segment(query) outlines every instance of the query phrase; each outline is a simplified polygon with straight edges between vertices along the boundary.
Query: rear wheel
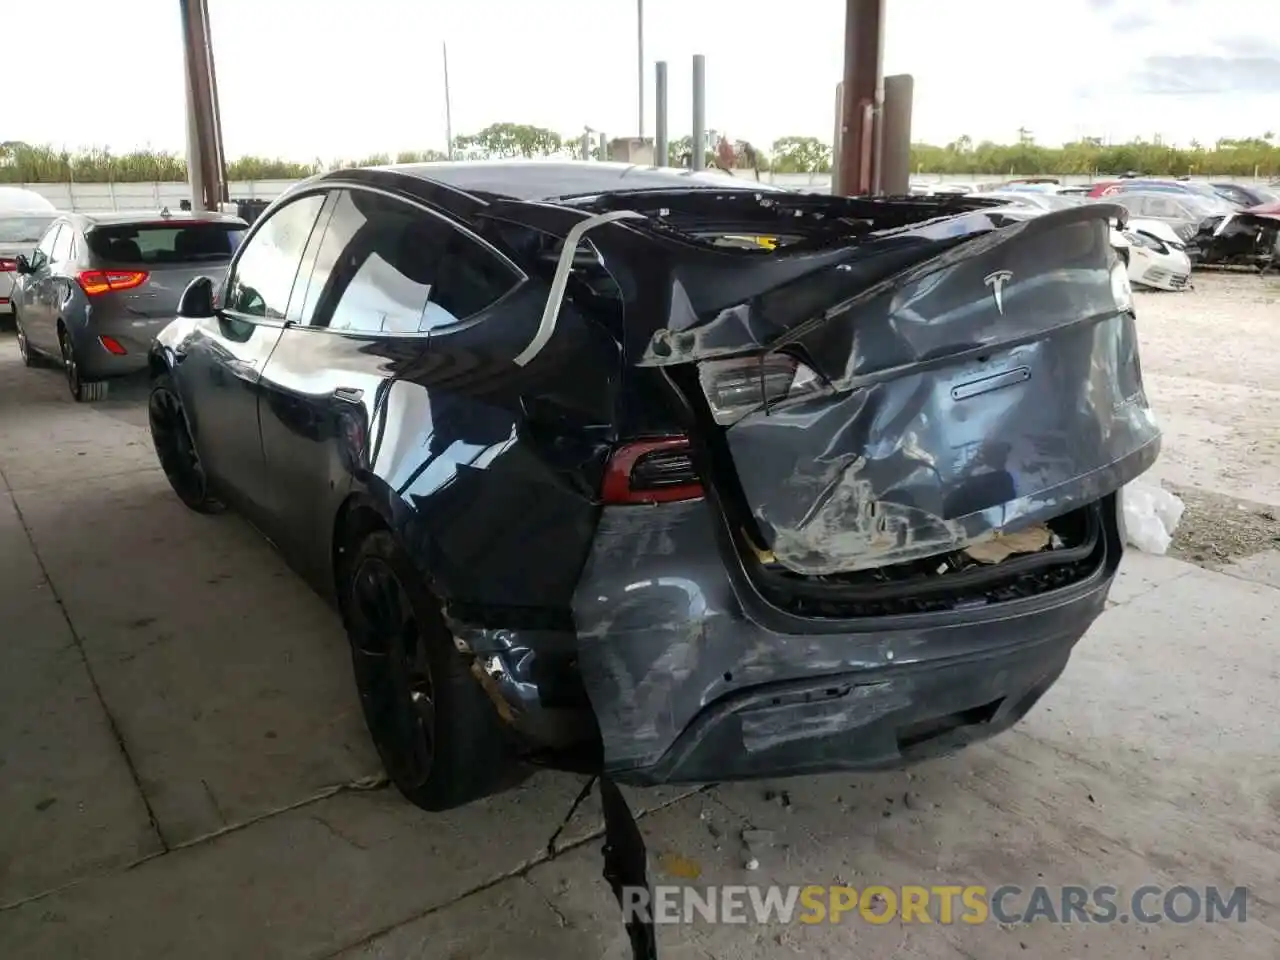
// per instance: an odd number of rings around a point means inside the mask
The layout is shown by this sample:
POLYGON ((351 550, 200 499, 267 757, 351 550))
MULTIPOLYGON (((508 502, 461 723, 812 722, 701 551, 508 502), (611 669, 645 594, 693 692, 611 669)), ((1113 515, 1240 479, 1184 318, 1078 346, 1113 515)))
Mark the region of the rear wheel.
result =
POLYGON ((76 402, 91 402, 104 399, 108 391, 108 384, 104 381, 86 381, 82 379, 79 364, 75 354, 74 345, 70 336, 64 328, 59 328, 59 337, 64 370, 71 395, 76 402))
POLYGON ((185 505, 200 513, 213 514, 226 510, 223 502, 210 495, 207 477, 189 429, 183 406, 169 375, 164 374, 154 379, 148 403, 149 424, 156 454, 172 488, 185 505))
POLYGON ((443 810, 459 806, 498 790, 513 779, 513 765, 496 711, 456 648, 438 604, 423 585, 420 575, 389 532, 380 530, 364 536, 345 565, 342 582, 342 615, 352 647, 354 673, 366 723, 389 778, 407 800, 427 810, 443 810))

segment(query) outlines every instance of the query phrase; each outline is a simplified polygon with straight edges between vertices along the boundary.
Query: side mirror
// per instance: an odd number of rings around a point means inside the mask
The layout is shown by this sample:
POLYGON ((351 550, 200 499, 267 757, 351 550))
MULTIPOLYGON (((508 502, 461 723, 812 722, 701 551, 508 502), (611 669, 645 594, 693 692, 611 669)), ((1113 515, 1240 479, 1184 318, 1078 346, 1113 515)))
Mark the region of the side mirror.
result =
POLYGON ((185 289, 178 304, 177 315, 184 318, 195 319, 203 319, 213 317, 215 313, 214 302, 214 284, 210 278, 201 276, 191 281, 185 289))
POLYGON ((25 254, 17 254, 14 258, 17 273, 22 274, 30 274, 33 270, 30 260, 25 254))

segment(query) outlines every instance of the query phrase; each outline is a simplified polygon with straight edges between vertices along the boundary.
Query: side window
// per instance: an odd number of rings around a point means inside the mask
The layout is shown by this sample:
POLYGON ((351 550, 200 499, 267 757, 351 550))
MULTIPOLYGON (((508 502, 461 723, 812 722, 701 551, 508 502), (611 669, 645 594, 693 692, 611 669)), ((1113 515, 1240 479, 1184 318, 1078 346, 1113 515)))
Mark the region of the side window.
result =
POLYGON ((52 258, 52 254, 60 231, 63 227, 59 222, 51 226, 38 243, 37 247, 37 251, 43 254, 46 261, 52 258))
POLYGON ((323 194, 312 194, 293 201, 273 213, 246 244, 228 282, 224 306, 226 310, 244 315, 283 321, 290 294, 310 233, 324 201, 323 194))
POLYGON ((1153 196, 1146 199, 1146 208, 1150 216, 1161 218, 1171 218, 1180 216, 1180 209, 1178 204, 1170 198, 1153 196))
POLYGON ((53 263, 63 263, 70 259, 74 230, 70 225, 64 224, 61 229, 53 245, 53 250, 50 258, 53 263))
POLYGON ((521 278, 509 265, 442 218, 401 201, 364 191, 344 191, 338 198, 319 248, 303 308, 302 321, 337 331, 395 334, 421 334, 476 314, 510 290, 521 278))

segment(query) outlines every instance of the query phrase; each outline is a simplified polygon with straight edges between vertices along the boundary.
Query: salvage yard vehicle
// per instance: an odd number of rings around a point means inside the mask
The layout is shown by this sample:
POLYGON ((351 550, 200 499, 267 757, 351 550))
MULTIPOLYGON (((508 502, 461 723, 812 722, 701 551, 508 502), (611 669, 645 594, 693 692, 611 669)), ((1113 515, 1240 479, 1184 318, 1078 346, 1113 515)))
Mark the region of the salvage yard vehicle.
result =
POLYGON ((218 214, 184 214, 175 218, 167 209, 157 213, 68 213, 55 217, 26 253, 16 253, 12 260, 17 280, 11 293, 18 348, 25 365, 34 367, 47 357, 62 365, 73 398, 79 403, 105 398, 110 379, 147 370, 148 351, 155 335, 174 318, 180 296, 191 279, 198 275, 216 276, 227 265, 247 225, 241 219, 218 214))
POLYGON ((413 165, 331 172, 296 185, 254 223, 223 281, 195 279, 151 351, 150 423, 157 456, 177 496, 195 511, 241 510, 341 613, 367 725, 391 780, 413 804, 446 809, 502 788, 527 763, 601 774, 610 851, 619 849, 616 783, 659 784, 899 767, 993 735, 1018 722, 1061 675, 1075 644, 1102 611, 1124 544, 1117 492, 1155 461, 1161 438, 1144 393, 1128 277, 1108 238, 1116 206, 1090 203, 1015 222, 964 196, 861 199, 788 192, 717 176, 614 164, 543 161, 413 165))

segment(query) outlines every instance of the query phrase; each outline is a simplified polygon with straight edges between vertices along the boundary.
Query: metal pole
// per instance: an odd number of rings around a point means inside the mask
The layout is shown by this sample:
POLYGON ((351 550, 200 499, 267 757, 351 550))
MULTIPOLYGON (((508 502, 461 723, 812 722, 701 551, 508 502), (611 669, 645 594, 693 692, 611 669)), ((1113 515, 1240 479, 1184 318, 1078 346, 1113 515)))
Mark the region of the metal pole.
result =
POLYGON ((843 143, 842 133, 843 127, 843 83, 837 83, 835 93, 835 105, 834 130, 832 144, 831 175, 831 190, 832 194, 838 194, 837 183, 841 166, 841 159, 843 143))
POLYGON ((202 0, 202 16, 209 82, 212 119, 212 135, 217 177, 217 193, 219 201, 224 203, 229 202, 229 185, 227 176, 225 151, 223 142, 215 61, 213 50, 212 28, 207 9, 207 0, 202 0))
POLYGON ((454 154, 451 115, 451 101, 447 49, 447 43, 442 41, 442 53, 445 107, 446 115, 446 132, 447 156, 449 160, 454 160, 454 154))
POLYGON ((193 206, 205 210, 216 210, 225 190, 219 182, 223 179, 219 161, 219 143, 218 120, 212 87, 212 57, 209 41, 206 0, 180 0, 188 90, 190 135, 188 139, 191 155, 188 161, 189 175, 193 188, 193 206))
POLYGON ((882 130, 881 185, 885 194, 897 196, 905 195, 909 192, 911 128, 914 80, 911 75, 902 74, 886 77, 884 81, 884 101, 882 130))
POLYGON ((655 164, 661 168, 670 165, 668 134, 668 91, 667 62, 660 61, 655 64, 656 77, 655 90, 655 164))
POLYGON ((644 32, 644 5, 643 0, 637 0, 637 40, 638 72, 638 137, 643 140, 645 133, 645 99, 644 95, 645 83, 644 32))
POLYGON ((840 166, 836 173, 835 193, 846 195, 866 195, 875 192, 878 180, 879 156, 876 149, 877 133, 883 101, 882 61, 885 0, 846 0, 846 19, 843 88, 843 113, 840 166))
POLYGON ((705 56, 700 54, 693 56, 693 111, 692 152, 691 165, 693 170, 705 170, 706 138, 705 113, 705 56))

